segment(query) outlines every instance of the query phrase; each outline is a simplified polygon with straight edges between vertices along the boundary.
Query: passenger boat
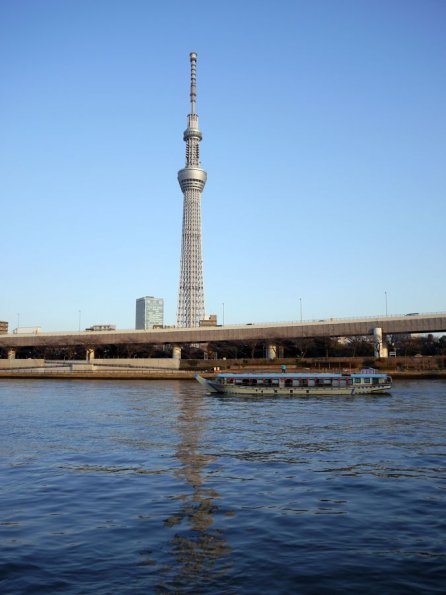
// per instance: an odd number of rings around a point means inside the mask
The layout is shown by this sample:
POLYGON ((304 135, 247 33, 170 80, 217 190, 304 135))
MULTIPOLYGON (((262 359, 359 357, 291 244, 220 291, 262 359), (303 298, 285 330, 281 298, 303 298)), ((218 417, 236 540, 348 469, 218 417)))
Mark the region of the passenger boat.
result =
POLYGON ((214 393, 230 395, 262 396, 299 395, 305 396, 354 395, 385 393, 389 392, 392 386, 392 378, 386 374, 377 373, 373 370, 369 370, 358 373, 345 374, 327 373, 276 373, 252 374, 246 373, 234 374, 222 373, 211 379, 207 379, 197 374, 195 379, 214 393))

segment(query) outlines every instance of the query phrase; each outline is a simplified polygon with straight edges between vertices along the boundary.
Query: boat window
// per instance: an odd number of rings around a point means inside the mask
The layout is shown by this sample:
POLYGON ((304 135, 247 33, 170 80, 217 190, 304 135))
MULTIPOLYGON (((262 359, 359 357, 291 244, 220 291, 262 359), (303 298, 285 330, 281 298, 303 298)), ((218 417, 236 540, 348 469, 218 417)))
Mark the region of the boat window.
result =
POLYGON ((315 385, 315 380, 313 379, 308 379, 308 386, 310 387, 314 387, 315 385))
POLYGON ((363 381, 364 379, 364 383, 366 383, 370 384, 371 380, 370 378, 364 378, 363 381))
POLYGON ((361 383, 361 378, 354 378, 354 382, 357 383, 361 383))
POLYGON ((347 382, 346 384, 346 379, 342 379, 339 381, 340 387, 344 387, 345 389, 347 382))
POLYGON ((332 379, 330 378, 326 378, 324 379, 323 380, 323 385, 330 386, 332 383, 332 379))
POLYGON ((332 382, 332 386, 335 387, 339 387, 339 379, 333 379, 332 382))
POLYGON ((375 385, 377 385, 379 382, 379 378, 373 378, 372 380, 372 384, 375 385))
POLYGON ((292 379, 285 379, 285 387, 289 387, 293 386, 293 384, 292 379))

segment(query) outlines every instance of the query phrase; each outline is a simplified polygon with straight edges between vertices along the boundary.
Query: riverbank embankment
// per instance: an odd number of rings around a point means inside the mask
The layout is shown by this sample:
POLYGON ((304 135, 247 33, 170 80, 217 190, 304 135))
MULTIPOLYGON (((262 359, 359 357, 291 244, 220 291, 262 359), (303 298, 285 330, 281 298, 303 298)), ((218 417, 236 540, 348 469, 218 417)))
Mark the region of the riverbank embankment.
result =
POLYGON ((281 360, 272 362, 265 360, 222 360, 217 362, 212 360, 175 360, 166 358, 161 360, 149 359, 142 360, 134 359, 96 360, 91 362, 81 361, 59 361, 30 359, 0 360, 0 378, 57 379, 82 379, 147 380, 173 379, 192 380, 197 372, 206 376, 225 371, 236 373, 265 373, 280 372, 285 364, 287 372, 324 373, 348 373, 357 372, 365 365, 376 368, 380 372, 389 374, 395 379, 446 379, 446 367, 442 366, 443 362, 430 358, 402 358, 398 361, 377 360, 364 362, 361 358, 332 358, 328 360, 281 360))
POLYGON ((166 358, 161 360, 102 360, 92 362, 80 361, 56 361, 39 359, 13 360, 0 360, 0 378, 37 378, 60 379, 184 379, 193 378, 194 372, 190 370, 179 370, 179 361, 166 358))

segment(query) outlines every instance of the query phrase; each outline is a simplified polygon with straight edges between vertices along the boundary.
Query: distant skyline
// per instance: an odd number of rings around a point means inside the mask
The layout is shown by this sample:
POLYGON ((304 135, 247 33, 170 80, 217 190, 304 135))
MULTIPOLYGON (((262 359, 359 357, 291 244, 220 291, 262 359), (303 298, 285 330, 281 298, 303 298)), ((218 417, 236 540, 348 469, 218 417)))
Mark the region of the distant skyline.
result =
POLYGON ((164 298, 164 324, 175 324, 181 248, 182 199, 176 173, 184 166, 183 133, 189 108, 189 53, 196 50, 199 59, 197 108, 202 132, 201 161, 209 176, 201 201, 206 315, 215 313, 228 324, 318 319, 446 310, 445 237, 446 205, 446 80, 446 3, 440 0, 289 0, 212 3, 171 1, 157 3, 144 0, 3 0, 0 4, 0 163, 1 249, 0 318, 11 326, 41 326, 43 331, 70 330, 106 323, 133 329, 136 299, 143 294, 164 298))

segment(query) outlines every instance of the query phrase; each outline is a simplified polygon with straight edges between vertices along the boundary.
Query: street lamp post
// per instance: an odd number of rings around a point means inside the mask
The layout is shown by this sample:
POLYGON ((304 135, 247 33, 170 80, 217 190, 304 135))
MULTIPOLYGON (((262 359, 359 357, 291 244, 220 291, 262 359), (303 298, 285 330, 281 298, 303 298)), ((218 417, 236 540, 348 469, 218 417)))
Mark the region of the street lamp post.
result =
POLYGON ((225 321, 225 305, 223 301, 222 306, 222 324, 224 327, 225 321))
POLYGON ((300 316, 300 321, 301 325, 300 332, 301 337, 300 344, 300 356, 302 359, 304 355, 303 344, 303 332, 302 319, 303 321, 302 314, 302 299, 300 296, 299 300, 300 316))
POLYGON ((388 312, 387 295, 387 291, 383 292, 385 293, 385 314, 387 318, 388 312))

